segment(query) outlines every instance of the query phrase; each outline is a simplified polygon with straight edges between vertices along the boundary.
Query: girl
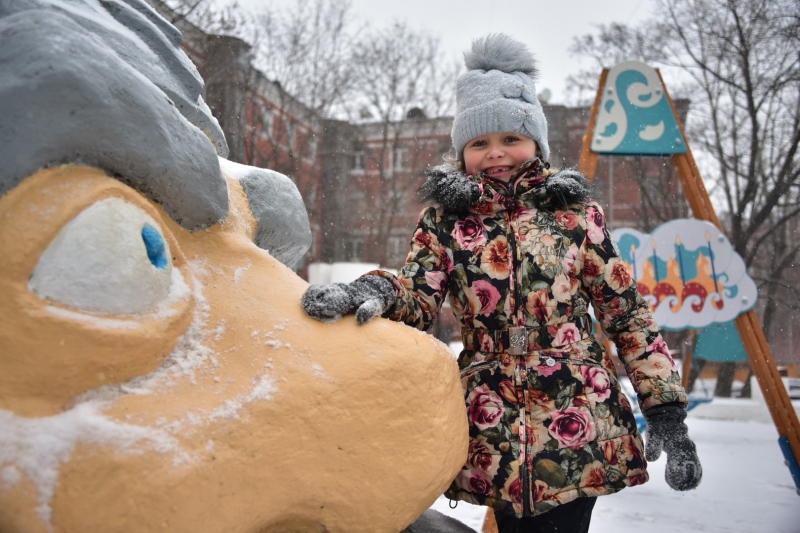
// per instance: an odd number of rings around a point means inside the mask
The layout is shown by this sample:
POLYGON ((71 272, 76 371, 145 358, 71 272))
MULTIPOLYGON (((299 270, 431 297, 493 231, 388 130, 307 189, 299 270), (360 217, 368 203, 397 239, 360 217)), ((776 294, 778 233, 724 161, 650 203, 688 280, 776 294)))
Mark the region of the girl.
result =
POLYGON ((520 531, 586 532, 596 497, 647 481, 645 454, 629 402, 620 389, 610 356, 592 335, 590 305, 606 333, 615 343, 649 423, 647 458, 654 461, 663 446, 668 454, 666 481, 677 490, 693 489, 700 481, 701 467, 684 423, 686 396, 668 349, 638 291, 629 266, 623 263, 608 233, 601 207, 589 198, 585 179, 575 171, 550 172, 546 120, 535 92, 533 58, 524 45, 498 33, 476 41, 465 58, 468 71, 459 78, 452 141, 460 160, 430 170, 421 191, 437 204, 421 213, 406 263, 397 276, 381 271, 371 272, 351 283, 309 287, 302 301, 308 315, 326 321, 354 311, 360 324, 378 315, 423 329, 429 327, 449 292, 452 309, 462 325, 463 350, 459 357, 471 438, 467 462, 446 493, 449 498, 493 506, 501 533, 520 531))

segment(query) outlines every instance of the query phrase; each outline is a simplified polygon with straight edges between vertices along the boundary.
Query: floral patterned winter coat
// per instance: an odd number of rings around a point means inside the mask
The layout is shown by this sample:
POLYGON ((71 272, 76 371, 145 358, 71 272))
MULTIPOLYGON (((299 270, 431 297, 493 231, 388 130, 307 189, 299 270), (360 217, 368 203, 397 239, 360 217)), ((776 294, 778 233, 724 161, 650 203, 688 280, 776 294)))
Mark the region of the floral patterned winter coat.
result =
POLYGON ((536 209, 536 199, 547 179, 537 159, 508 184, 481 176, 482 197, 478 206, 459 212, 431 206, 421 214, 406 263, 397 276, 381 271, 370 272, 392 280, 399 297, 384 316, 424 330, 431 324, 447 295, 461 324, 464 348, 459 357, 471 441, 467 462, 446 493, 450 498, 486 505, 521 516, 535 515, 582 496, 609 494, 648 480, 642 442, 628 399, 621 391, 609 355, 591 334, 590 304, 605 331, 615 343, 643 410, 663 403, 687 404, 674 363, 648 308, 638 292, 629 266, 623 262, 606 228, 602 208, 592 200, 552 210, 536 209))

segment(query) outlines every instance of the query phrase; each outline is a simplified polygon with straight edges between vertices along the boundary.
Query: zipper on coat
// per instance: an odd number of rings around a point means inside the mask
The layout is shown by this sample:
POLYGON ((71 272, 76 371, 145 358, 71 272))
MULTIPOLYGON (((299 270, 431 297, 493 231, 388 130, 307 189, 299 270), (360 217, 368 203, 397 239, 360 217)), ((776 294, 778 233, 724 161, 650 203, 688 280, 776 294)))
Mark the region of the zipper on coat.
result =
POLYGON ((523 401, 520 407, 520 447, 522 494, 523 516, 527 517, 532 515, 530 502, 532 493, 529 464, 528 441, 527 398, 527 372, 525 368, 525 356, 519 356, 515 364, 515 372, 516 378, 522 389, 522 395, 523 401))
POLYGON ((527 462, 526 460, 522 466, 522 475, 523 511, 523 517, 528 517, 532 516, 530 501, 532 493, 530 485, 530 473, 527 462))
POLYGON ((506 209, 506 216, 504 217, 506 221, 506 228, 507 240, 509 245, 510 263, 510 269, 509 276, 514 285, 514 302, 511 319, 511 325, 518 325, 514 323, 518 313, 519 305, 520 301, 519 284, 516 278, 517 269, 516 244, 516 237, 512 225, 511 218, 512 216, 510 211, 506 209))
MULTIPOLYGON (((523 517, 532 516, 530 500, 532 492, 528 456, 527 429, 527 372, 523 371, 520 375, 519 366, 519 361, 517 361, 517 372, 523 393, 523 403, 520 410, 521 421, 520 430, 525 436, 521 436, 520 445, 522 488, 523 517)), ((512 224, 512 213, 507 208, 505 217, 507 240, 509 244, 510 264, 510 271, 509 276, 514 285, 514 302, 511 319, 511 324, 515 324, 520 302, 520 285, 516 276, 517 271, 516 238, 512 224)), ((526 356, 522 354, 521 359, 524 363, 526 356)))

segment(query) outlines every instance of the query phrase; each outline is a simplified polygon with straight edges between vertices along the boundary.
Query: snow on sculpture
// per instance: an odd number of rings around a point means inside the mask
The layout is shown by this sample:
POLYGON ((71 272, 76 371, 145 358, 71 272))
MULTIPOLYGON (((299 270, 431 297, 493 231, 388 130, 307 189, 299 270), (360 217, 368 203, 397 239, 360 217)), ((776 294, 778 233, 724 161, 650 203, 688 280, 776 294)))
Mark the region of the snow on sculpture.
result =
POLYGON ((448 349, 426 334, 386 320, 359 327, 350 319, 331 326, 306 318, 298 303, 307 284, 290 270, 307 250, 310 232, 302 201, 290 180, 281 174, 227 162, 225 139, 202 100, 202 80, 179 47, 180 34, 140 0, 21 0, 0 6, 0 113, 0 148, 5 164, 0 174, 0 244, 4 256, 0 275, 0 531, 396 532, 422 513, 461 468, 466 452, 466 422, 457 367, 448 349))
POLYGON ((639 290, 652 309, 656 320, 662 328, 677 330, 688 328, 702 328, 714 323, 722 323, 732 320, 755 305, 757 298, 756 284, 747 273, 743 259, 737 254, 724 234, 711 223, 695 219, 676 219, 661 225, 648 235, 631 228, 613 230, 612 235, 618 243, 621 257, 632 266, 639 290))

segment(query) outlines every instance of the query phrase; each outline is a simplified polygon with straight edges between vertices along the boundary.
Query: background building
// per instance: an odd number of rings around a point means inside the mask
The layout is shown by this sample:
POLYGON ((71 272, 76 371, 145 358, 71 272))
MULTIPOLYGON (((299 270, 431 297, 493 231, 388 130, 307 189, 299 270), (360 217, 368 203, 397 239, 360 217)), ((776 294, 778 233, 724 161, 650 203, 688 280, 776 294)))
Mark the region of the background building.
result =
MULTIPOLYGON (((452 117, 428 117, 417 107, 408 109, 404 120, 386 122, 367 118, 356 121, 334 120, 319 116, 254 67, 251 46, 236 37, 206 33, 183 18, 174 22, 184 34, 184 46, 206 82, 206 100, 226 135, 231 160, 283 172, 295 182, 304 200, 309 216, 314 241, 298 274, 307 279, 310 264, 347 262, 370 263, 394 270, 403 265, 418 214, 424 207, 417 195, 426 168, 440 163, 449 151, 452 117)), ((610 227, 633 227, 646 231, 669 219, 689 214, 677 176, 668 158, 601 156, 593 185, 594 195, 605 207, 610 227)), ((591 109, 542 103, 548 120, 552 167, 563 168, 577 164, 591 109)), ((156 0, 153 5, 173 21, 170 9, 156 0)), ((683 119, 688 108, 688 101, 678 100, 676 104, 683 119)), ((443 324, 441 335, 448 337, 448 324, 443 324)))
MULTIPOLYGON (((236 37, 208 34, 184 19, 175 22, 184 34, 184 47, 197 66, 206 83, 206 99, 227 137, 231 160, 283 172, 295 182, 306 204, 315 240, 299 273, 305 276, 309 263, 350 261, 376 263, 388 268, 399 268, 405 257, 412 230, 423 205, 418 200, 416 191, 424 179, 424 168, 440 163, 450 148, 451 117, 428 117, 418 108, 407 109, 405 120, 389 122, 366 119, 350 122, 320 117, 252 66, 251 46, 236 37)), ((668 158, 600 156, 593 194, 605 207, 611 228, 627 226, 647 231, 668 219, 689 215, 676 174, 668 158)), ((576 166, 589 117, 589 108, 542 104, 549 123, 552 167, 576 166)), ((169 8, 155 0, 152 4, 171 20, 169 8)), ((689 101, 677 100, 680 115, 684 119, 689 101)))

